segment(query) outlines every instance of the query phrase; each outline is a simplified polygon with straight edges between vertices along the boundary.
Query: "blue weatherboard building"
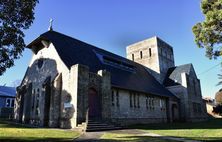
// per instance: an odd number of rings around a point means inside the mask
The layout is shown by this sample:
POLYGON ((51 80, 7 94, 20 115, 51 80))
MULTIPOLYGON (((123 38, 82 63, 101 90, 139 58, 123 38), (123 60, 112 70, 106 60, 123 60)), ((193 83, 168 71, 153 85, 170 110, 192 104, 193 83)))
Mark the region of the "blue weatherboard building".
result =
POLYGON ((0 117, 10 117, 8 116, 13 115, 14 106, 15 102, 16 89, 13 87, 4 86, 0 86, 0 117))

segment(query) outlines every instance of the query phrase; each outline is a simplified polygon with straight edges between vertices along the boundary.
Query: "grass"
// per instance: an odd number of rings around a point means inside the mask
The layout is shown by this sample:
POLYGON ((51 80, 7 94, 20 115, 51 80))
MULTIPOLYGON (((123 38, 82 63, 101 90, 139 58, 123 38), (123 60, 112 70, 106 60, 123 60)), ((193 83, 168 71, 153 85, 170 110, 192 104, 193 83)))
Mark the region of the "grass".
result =
POLYGON ((101 138, 99 142, 115 142, 119 141, 128 142, 176 142, 178 141, 168 140, 167 140, 155 137, 147 136, 138 135, 132 134, 125 134, 109 133, 105 133, 101 138))
POLYGON ((79 132, 74 131, 70 130, 53 129, 41 128, 31 128, 25 127, 20 125, 8 124, 5 122, 0 121, 0 141, 13 141, 17 142, 31 141, 53 141, 71 141, 75 138, 76 138, 80 135, 79 132))
MULTIPOLYGON (((133 126, 130 128, 134 128, 142 130, 143 132, 159 134, 163 136, 168 136, 172 137, 183 138, 193 140, 197 140, 209 142, 218 142, 222 141, 222 119, 214 119, 206 122, 190 123, 176 123, 160 124, 138 125, 133 126)), ((0 142, 5 141, 13 141, 17 142, 19 141, 23 142, 30 141, 68 141, 72 141, 80 135, 80 133, 75 131, 69 130, 54 129, 40 128, 30 128, 19 125, 9 124, 0 121, 0 142)), ((173 140, 167 140, 160 137, 154 137, 136 133, 134 134, 123 133, 113 132, 105 132, 99 141, 104 142, 117 142, 115 141, 140 142, 148 141, 157 142, 173 142, 173 140)))
POLYGON ((213 119, 205 122, 187 123, 183 123, 163 124, 153 124, 147 125, 133 126, 133 128, 137 128, 142 130, 148 132, 159 134, 164 136, 168 136, 182 138, 194 140, 197 140, 211 142, 217 142, 222 141, 222 119, 213 119))

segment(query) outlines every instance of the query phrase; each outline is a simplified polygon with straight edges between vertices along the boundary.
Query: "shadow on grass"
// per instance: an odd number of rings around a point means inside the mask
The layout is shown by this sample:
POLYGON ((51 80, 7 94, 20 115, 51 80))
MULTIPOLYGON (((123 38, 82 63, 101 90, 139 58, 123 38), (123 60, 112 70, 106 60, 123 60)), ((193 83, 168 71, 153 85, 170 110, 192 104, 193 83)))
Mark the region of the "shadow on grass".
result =
POLYGON ((167 137, 162 136, 158 137, 144 136, 125 136, 127 137, 122 137, 120 138, 129 139, 134 139, 131 141, 142 142, 146 141, 151 142, 176 142, 186 140, 194 140, 208 142, 220 142, 222 141, 222 137, 213 137, 205 139, 204 139, 201 137, 188 137, 184 138, 180 137, 173 137, 175 138, 179 138, 176 140, 171 139, 167 139, 167 137), (180 139, 182 140, 179 140, 180 139))
POLYGON ((46 128, 37 128, 29 127, 28 125, 18 124, 13 123, 15 122, 5 121, 0 121, 0 142, 27 142, 31 141, 38 142, 70 142, 74 140, 74 138, 78 137, 79 133, 80 132, 77 132, 73 134, 69 133, 73 131, 70 131, 65 132, 62 130, 60 131, 59 129, 57 130, 46 128))
MULTIPOLYGON (((165 137, 161 137, 160 135, 160 137, 144 136, 124 136, 122 137, 115 137, 115 139, 101 139, 99 140, 95 139, 79 140, 73 140, 76 142, 94 142, 92 141, 101 142, 127 142, 125 141, 130 142, 175 142, 182 141, 187 139, 188 140, 194 140, 208 142, 220 142, 222 141, 222 137, 213 137, 206 139, 205 139, 198 137, 187 137, 186 139, 182 138, 180 139, 182 140, 176 139, 178 140, 168 139, 165 137)), ((179 138, 181 137, 177 137, 175 138, 179 138)))
MULTIPOLYGON (((200 137, 187 137, 184 139, 193 140, 194 140, 206 142, 222 142, 222 137, 204 137, 206 138, 200 137)), ((179 138, 181 137, 176 137, 179 138)))
POLYGON ((171 129, 169 130, 178 129, 222 129, 222 119, 213 119, 203 122, 191 122, 183 123, 185 122, 177 123, 165 123, 159 124, 161 123, 155 124, 139 125, 134 125, 127 127, 131 129, 135 129, 152 130, 167 130, 171 129))
POLYGON ((76 142, 96 142, 94 141, 99 142, 127 142, 125 141, 130 142, 177 142, 179 141, 169 140, 163 139, 158 137, 157 139, 157 137, 145 136, 122 136, 120 137, 116 137, 113 139, 106 139, 108 138, 97 140, 99 139, 95 139, 79 140, 73 140, 76 142))
POLYGON ((0 128, 20 128, 27 129, 33 128, 35 127, 31 126, 19 123, 15 123, 14 121, 0 121, 0 128))
MULTIPOLYGON (((182 140, 176 140, 168 139, 165 137, 159 137, 143 136, 125 136, 123 137, 117 137, 114 139, 103 139, 97 140, 97 139, 81 140, 75 140, 77 141, 73 140, 76 142, 90 142, 94 141, 103 142, 127 142, 125 141, 130 142, 176 142, 186 140, 183 138, 180 139, 182 140)), ((206 140, 202 140, 202 141, 207 142, 220 142, 222 141, 222 137, 213 137, 211 138, 210 138, 206 140)), ((191 138, 187 138, 185 139, 192 140, 190 139, 194 140, 198 140, 201 141, 201 138, 197 137, 189 137, 191 138)), ((181 137, 176 137, 179 138, 181 137)))

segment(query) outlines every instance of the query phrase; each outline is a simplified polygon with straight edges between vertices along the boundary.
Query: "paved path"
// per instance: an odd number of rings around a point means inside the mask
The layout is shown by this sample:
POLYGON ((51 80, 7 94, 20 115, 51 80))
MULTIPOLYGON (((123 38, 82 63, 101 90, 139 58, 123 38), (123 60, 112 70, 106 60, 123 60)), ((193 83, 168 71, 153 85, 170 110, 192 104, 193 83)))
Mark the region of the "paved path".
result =
POLYGON ((103 132, 91 132, 83 133, 81 136, 74 140, 76 142, 94 142, 99 141, 100 137, 105 133, 105 131, 103 132))
POLYGON ((200 142, 202 141, 188 140, 183 138, 179 138, 167 136, 164 136, 152 133, 145 133, 147 134, 143 134, 143 136, 147 136, 158 137, 162 139, 171 140, 182 142, 200 142))
POLYGON ((73 141, 78 142, 97 142, 97 141, 99 142, 101 137, 104 135, 102 134, 109 133, 124 134, 128 134, 138 136, 146 136, 157 137, 161 139, 170 140, 181 142, 199 142, 201 141, 187 140, 183 138, 178 138, 166 136, 162 136, 157 134, 146 132, 136 129, 124 129, 122 130, 105 131, 101 132, 90 132, 84 133, 78 138, 73 141))
POLYGON ((152 133, 142 131, 138 129, 123 129, 125 130, 120 130, 110 131, 111 133, 126 134, 132 134, 138 136, 144 136, 159 137, 161 139, 172 140, 182 142, 199 142, 201 141, 187 140, 183 138, 180 138, 165 136, 160 135, 152 133))

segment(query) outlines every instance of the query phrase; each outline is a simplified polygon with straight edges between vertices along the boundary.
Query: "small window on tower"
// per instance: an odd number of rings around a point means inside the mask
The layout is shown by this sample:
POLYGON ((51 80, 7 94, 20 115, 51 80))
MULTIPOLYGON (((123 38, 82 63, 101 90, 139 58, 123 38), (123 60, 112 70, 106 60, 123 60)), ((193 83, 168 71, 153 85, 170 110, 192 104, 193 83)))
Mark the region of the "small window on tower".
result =
POLYGON ((141 50, 140 52, 140 56, 141 60, 143 58, 143 54, 141 50))
POLYGON ((132 54, 132 59, 134 62, 134 54, 132 54))
POLYGON ((149 57, 153 56, 152 55, 151 48, 149 48, 149 57))

